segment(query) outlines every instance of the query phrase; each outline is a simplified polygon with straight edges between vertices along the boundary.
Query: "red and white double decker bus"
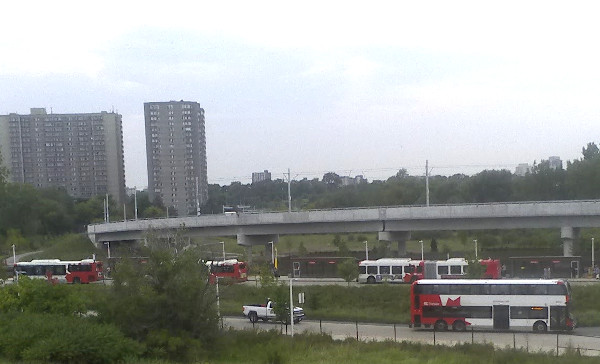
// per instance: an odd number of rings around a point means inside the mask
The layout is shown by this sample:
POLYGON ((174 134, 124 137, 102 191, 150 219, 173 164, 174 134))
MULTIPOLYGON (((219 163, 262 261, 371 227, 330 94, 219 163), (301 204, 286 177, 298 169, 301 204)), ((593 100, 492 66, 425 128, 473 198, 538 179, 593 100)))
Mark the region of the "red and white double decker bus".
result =
POLYGON ((568 282, 561 280, 484 280, 462 279, 434 280, 425 279, 416 281, 410 287, 411 327, 432 327, 438 331, 444 331, 451 327, 454 331, 464 331, 467 327, 502 330, 517 329, 524 329, 542 332, 549 330, 572 330, 575 326, 575 320, 570 316, 571 292, 568 282))
POLYGON ((228 259, 230 260, 218 261, 207 261, 206 265, 209 269, 210 274, 209 279, 210 284, 214 284, 218 278, 225 278, 232 281, 237 282, 242 282, 247 281, 248 277, 248 266, 246 262, 240 261, 236 259, 228 259))
POLYGON ((58 259, 40 259, 27 262, 18 262, 14 264, 14 272, 15 276, 25 276, 36 279, 48 279, 55 283, 88 283, 98 281, 103 278, 102 267, 102 262, 91 259, 86 259, 78 261, 62 261, 58 259))

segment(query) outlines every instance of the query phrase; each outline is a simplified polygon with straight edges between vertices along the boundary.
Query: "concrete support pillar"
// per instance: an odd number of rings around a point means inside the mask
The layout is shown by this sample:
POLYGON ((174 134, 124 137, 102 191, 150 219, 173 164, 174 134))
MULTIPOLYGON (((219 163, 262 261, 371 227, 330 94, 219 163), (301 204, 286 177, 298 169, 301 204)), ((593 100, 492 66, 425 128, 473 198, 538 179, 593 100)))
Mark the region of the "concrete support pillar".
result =
POLYGON ((378 240, 383 241, 396 241, 398 245, 398 257, 402 257, 406 256, 406 241, 410 239, 411 235, 410 231, 384 231, 378 233, 378 240))
POLYGON ((563 255, 567 257, 573 256, 573 243, 578 234, 579 229, 571 227, 561 227, 561 238, 563 245, 563 255))
POLYGON ((247 262, 249 266, 252 266, 252 256, 253 252, 252 249, 252 245, 249 245, 245 247, 246 249, 247 262))

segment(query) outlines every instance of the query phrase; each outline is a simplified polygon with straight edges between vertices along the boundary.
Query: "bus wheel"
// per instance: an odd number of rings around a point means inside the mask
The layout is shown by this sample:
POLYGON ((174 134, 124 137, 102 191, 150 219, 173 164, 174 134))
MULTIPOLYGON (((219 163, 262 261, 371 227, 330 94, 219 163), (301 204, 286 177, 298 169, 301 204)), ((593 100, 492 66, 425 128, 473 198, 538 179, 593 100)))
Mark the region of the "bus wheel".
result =
POLYGON ((374 284, 375 282, 375 278, 373 276, 369 276, 367 279, 367 283, 370 284, 374 284))
POLYGON ((74 285, 75 284, 77 284, 81 283, 80 279, 79 277, 75 277, 73 280, 74 285))
POLYGON ((547 325, 542 321, 538 321, 534 323, 533 327, 533 331, 538 332, 546 332, 547 330, 547 325))
POLYGON ((460 320, 455 320, 452 326, 454 331, 458 331, 463 332, 461 331, 466 331, 466 325, 464 321, 460 320))
POLYGON ((256 312, 250 312, 248 315, 250 322, 255 323, 258 321, 258 317, 256 312))
POLYGON ((434 324, 434 330, 437 331, 447 331, 448 327, 447 323, 441 319, 434 324))

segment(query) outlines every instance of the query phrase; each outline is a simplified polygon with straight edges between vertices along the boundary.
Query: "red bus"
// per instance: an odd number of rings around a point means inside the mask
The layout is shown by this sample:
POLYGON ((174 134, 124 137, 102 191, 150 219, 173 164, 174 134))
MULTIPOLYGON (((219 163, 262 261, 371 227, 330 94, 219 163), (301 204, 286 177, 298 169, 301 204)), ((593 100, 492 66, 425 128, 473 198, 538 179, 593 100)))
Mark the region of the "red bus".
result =
POLYGON ((248 280, 248 266, 246 262, 240 261, 236 259, 228 259, 230 260, 218 261, 207 261, 206 264, 210 271, 209 281, 212 285, 216 282, 217 278, 225 278, 234 282, 243 282, 248 280))
POLYGON ((517 329, 525 329, 541 332, 549 330, 573 330, 576 324, 571 315, 571 291, 568 282, 561 280, 492 280, 470 279, 450 279, 444 280, 424 279, 416 281, 411 285, 410 294, 411 327, 432 327, 437 331, 445 331, 451 328, 455 331, 464 331, 467 327, 502 330, 517 329))
POLYGON ((68 262, 67 269, 66 279, 67 283, 85 283, 85 284, 93 282, 103 280, 103 262, 91 259, 85 259, 80 261, 72 261, 68 262))

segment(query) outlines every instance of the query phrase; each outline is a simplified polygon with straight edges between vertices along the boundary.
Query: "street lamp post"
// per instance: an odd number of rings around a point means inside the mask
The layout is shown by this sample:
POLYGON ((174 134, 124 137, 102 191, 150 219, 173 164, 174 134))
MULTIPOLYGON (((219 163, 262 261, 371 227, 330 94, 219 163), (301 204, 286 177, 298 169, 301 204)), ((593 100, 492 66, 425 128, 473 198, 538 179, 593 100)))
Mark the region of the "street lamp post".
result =
POLYGON ((217 313, 218 317, 221 322, 221 326, 222 324, 222 318, 220 314, 220 304, 219 285, 219 279, 222 278, 217 276, 216 279, 216 290, 217 308, 217 313))
POLYGON ((420 242, 421 246, 421 260, 424 261, 424 249, 423 240, 418 241, 420 242))
MULTIPOLYGON (((592 271, 595 267, 595 260, 594 243, 594 239, 592 236, 591 241, 591 261, 592 271)), ((14 248, 14 245, 13 246, 14 248)))
MULTIPOLYGON (((12 244, 13 260, 13 264, 14 266, 17 262, 16 261, 16 255, 15 244, 12 244)), ((19 275, 16 269, 15 270, 15 280, 18 285, 18 281, 19 275)))
POLYGON ((223 261, 227 260, 226 259, 225 248, 225 244, 222 240, 222 242, 219 243, 222 244, 223 261))
POLYGON ((472 240, 474 241, 475 249, 475 260, 479 259, 478 258, 478 243, 477 239, 472 240))
POLYGON ((368 252, 368 241, 364 241, 365 247, 365 254, 366 258, 364 259, 368 260, 369 259, 368 252))
POLYGON ((274 268, 274 261, 275 263, 274 254, 274 242, 272 241, 267 243, 271 245, 271 262, 274 268))
POLYGON ((294 309, 293 300, 293 286, 292 281, 293 283, 293 278, 290 278, 289 280, 290 296, 290 314, 291 334, 292 338, 294 335, 294 316, 293 307, 294 309))

